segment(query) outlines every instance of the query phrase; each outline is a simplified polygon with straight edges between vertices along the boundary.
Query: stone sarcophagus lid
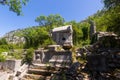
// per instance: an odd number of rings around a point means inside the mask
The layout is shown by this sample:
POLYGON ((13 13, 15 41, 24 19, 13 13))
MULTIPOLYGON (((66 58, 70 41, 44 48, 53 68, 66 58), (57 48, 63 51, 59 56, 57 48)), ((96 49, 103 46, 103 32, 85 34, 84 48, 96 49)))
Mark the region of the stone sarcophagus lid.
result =
POLYGON ((72 29, 72 25, 66 25, 68 26, 64 26, 55 28, 51 31, 53 40, 58 44, 56 45, 60 45, 65 49, 70 49, 73 45, 72 36, 73 30, 72 29))

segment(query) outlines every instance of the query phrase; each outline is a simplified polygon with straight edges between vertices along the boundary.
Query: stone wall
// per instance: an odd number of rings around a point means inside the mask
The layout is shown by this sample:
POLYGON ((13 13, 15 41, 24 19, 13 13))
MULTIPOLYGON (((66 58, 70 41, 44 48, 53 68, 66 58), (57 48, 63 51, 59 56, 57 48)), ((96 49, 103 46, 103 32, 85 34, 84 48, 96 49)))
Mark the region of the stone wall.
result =
POLYGON ((21 60, 7 60, 4 62, 0 62, 0 70, 5 70, 16 71, 20 68, 21 64, 21 60))
POLYGON ((36 61, 37 62, 45 64, 50 63, 48 64, 55 65, 61 65, 59 66, 63 65, 61 64, 70 65, 72 61, 72 52, 70 51, 56 51, 52 50, 54 51, 50 50, 37 50, 35 53, 34 59, 34 63, 36 61))

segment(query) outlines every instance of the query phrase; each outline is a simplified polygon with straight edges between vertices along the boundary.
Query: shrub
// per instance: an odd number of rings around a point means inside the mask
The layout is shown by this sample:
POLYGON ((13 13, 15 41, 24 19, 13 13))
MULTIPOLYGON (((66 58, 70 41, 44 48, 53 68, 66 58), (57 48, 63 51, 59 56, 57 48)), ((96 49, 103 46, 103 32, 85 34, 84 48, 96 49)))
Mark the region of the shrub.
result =
POLYGON ((28 49, 26 54, 24 58, 23 59, 23 63, 27 63, 29 65, 33 64, 32 63, 33 57, 33 53, 34 49, 33 48, 29 48, 31 49, 28 49))
POLYGON ((0 62, 4 62, 6 59, 6 57, 4 55, 0 54, 0 62))

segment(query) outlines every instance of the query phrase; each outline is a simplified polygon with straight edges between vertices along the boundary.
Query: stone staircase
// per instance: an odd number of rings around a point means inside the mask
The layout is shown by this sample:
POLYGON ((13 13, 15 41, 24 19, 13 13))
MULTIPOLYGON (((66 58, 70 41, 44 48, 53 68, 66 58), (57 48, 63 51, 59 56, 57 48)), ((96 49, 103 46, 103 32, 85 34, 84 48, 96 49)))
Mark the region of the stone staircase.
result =
MULTIPOLYGON (((49 64, 35 63, 33 63, 33 65, 29 67, 28 71, 27 72, 23 77, 21 80, 50 80, 51 76, 51 74, 53 74, 57 73, 59 69, 64 67, 64 68, 68 68, 70 66, 66 65, 65 67, 65 62, 64 61, 64 66, 59 64, 53 65, 54 64, 55 64, 54 60, 51 65, 51 63, 49 64)), ((66 64, 69 63, 70 65, 69 60, 66 64)))
POLYGON ((57 73, 60 68, 67 68, 71 65, 72 61, 72 52, 70 51, 54 51, 56 50, 43 51, 39 50, 41 51, 38 50, 35 55, 36 55, 35 58, 34 62, 33 60, 33 65, 29 67, 28 71, 27 72, 23 77, 21 80, 50 80, 52 74, 53 74, 57 73))
POLYGON ((23 76, 22 80, 50 80, 51 74, 56 73, 55 69, 54 68, 49 66, 50 65, 44 64, 39 64, 35 63, 31 66, 30 67, 28 70, 27 74, 23 76))

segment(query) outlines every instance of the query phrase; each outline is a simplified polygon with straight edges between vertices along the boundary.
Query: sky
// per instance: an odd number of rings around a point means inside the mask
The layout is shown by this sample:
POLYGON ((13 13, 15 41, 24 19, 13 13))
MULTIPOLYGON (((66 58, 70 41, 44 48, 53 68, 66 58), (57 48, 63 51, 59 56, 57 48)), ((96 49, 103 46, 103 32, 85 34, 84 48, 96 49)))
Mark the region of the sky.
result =
POLYGON ((95 14, 97 11, 102 9, 104 5, 103 6, 102 0, 29 0, 28 4, 22 8, 22 13, 25 15, 21 16, 17 16, 17 14, 11 11, 8 10, 10 9, 6 6, 2 5, 0 5, 0 36, 2 36, 6 33, 13 30, 22 29, 28 27, 34 26, 38 26, 38 23, 35 22, 36 17, 41 16, 39 15, 43 15, 47 16, 51 14, 60 14, 65 20, 66 21, 76 20, 78 22, 85 19, 89 16, 95 14))

